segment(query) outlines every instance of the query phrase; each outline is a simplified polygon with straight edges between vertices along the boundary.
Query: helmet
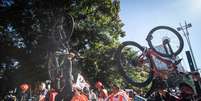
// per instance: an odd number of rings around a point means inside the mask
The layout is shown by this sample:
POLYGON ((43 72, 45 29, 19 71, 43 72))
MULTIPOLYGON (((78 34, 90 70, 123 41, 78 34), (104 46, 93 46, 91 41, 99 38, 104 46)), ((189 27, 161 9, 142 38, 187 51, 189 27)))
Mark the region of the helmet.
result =
POLYGON ((104 88, 103 84, 99 81, 96 83, 96 88, 104 88))
POLYGON ((20 85, 20 89, 23 91, 27 91, 29 89, 29 85, 25 83, 24 83, 20 85))

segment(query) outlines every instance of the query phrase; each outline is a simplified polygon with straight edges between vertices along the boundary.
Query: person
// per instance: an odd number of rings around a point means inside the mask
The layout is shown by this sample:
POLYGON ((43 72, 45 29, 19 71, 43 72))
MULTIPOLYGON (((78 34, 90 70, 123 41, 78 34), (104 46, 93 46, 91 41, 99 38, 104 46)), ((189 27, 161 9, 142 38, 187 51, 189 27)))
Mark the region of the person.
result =
POLYGON ((107 99, 108 93, 106 89, 105 89, 103 84, 99 81, 96 83, 96 88, 97 88, 99 93, 98 96, 98 101, 105 101, 106 97, 107 99))
POLYGON ((180 83, 179 88, 181 92, 180 95, 181 101, 191 101, 193 99, 194 91, 192 87, 186 83, 185 82, 181 82, 183 83, 180 83))
MULTIPOLYGON (((154 89, 156 90, 152 92, 154 93, 152 94, 148 97, 148 101, 180 101, 180 98, 171 94, 167 91, 167 86, 168 88, 167 82, 163 80, 159 81, 157 81, 156 85, 154 85, 158 88, 154 89)), ((159 80, 161 79, 157 79, 159 80)))
MULTIPOLYGON (((179 97, 171 95, 167 90, 163 89, 159 89, 158 91, 154 92, 155 94, 154 93, 154 98, 150 99, 149 97, 148 101, 181 101, 181 99, 179 97)), ((183 100, 182 99, 182 101, 183 101, 183 100)))
POLYGON ((26 83, 24 83, 19 86, 20 90, 20 92, 18 96, 17 94, 17 99, 20 101, 27 101, 29 98, 29 92, 28 94, 29 85, 26 83))
POLYGON ((90 91, 89 87, 84 87, 83 89, 83 93, 88 97, 89 101, 97 101, 97 99, 96 95, 93 91, 93 89, 91 90, 90 91))
POLYGON ((86 98, 89 98, 90 92, 89 87, 84 87, 82 90, 83 94, 86 96, 88 97, 86 98))
POLYGON ((130 101, 130 99, 128 95, 127 95, 125 91, 121 90, 119 85, 115 84, 113 84, 112 87, 112 92, 107 98, 105 101, 130 101))
POLYGON ((56 97, 58 94, 58 92, 56 90, 56 84, 52 82, 51 85, 52 86, 49 92, 49 101, 56 101, 56 97))
POLYGON ((63 72, 63 74, 64 86, 63 86, 59 95, 62 99, 62 96, 63 96, 63 99, 66 101, 70 101, 72 96, 73 96, 72 93, 73 86, 72 88, 73 82, 71 81, 74 81, 74 76, 73 78, 72 71, 73 63, 75 58, 75 54, 73 52, 69 52, 67 49, 67 53, 69 53, 65 56, 67 56, 67 59, 65 63, 67 67, 63 69, 64 74, 63 72), (66 96, 64 96, 62 95, 64 95, 66 96))
POLYGON ((38 101, 48 101, 48 96, 47 98, 48 94, 47 95, 48 91, 46 88, 46 84, 43 82, 41 82, 39 86, 39 88, 38 95, 39 93, 38 97, 39 97, 38 101))
POLYGON ((97 101, 97 97, 93 90, 94 89, 90 90, 89 97, 89 101, 97 101))
POLYGON ((83 93, 81 87, 77 86, 79 85, 73 84, 73 96, 71 100, 72 101, 88 101, 88 99, 86 95, 84 94, 83 93))
POLYGON ((199 72, 195 72, 191 74, 194 76, 192 76, 194 81, 198 81, 201 82, 201 78, 199 72))
POLYGON ((201 78, 199 72, 195 72, 193 73, 192 74, 192 79, 193 77, 195 87, 197 94, 198 97, 201 97, 201 85, 200 87, 201 82, 201 78))
POLYGON ((132 89, 125 89, 126 94, 128 95, 131 101, 133 101, 133 98, 136 97, 134 96, 138 94, 132 89))

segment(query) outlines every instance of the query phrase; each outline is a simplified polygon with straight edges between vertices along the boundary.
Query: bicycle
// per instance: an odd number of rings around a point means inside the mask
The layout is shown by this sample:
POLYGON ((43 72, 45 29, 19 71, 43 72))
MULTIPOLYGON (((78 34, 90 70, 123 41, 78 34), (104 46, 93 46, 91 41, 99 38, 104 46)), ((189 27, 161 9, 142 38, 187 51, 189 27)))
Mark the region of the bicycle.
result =
POLYGON ((158 26, 154 28, 148 33, 146 40, 147 41, 150 48, 146 48, 135 42, 131 41, 126 41, 122 43, 121 44, 118 48, 117 51, 118 64, 119 64, 118 68, 121 74, 126 81, 137 87, 144 87, 150 84, 154 78, 155 78, 159 77, 163 79, 167 79, 167 75, 177 69, 177 64, 181 63, 181 59, 177 59, 176 56, 182 51, 184 44, 183 45, 183 40, 180 34, 174 29, 170 27, 166 26, 158 26), (163 69, 159 68, 159 64, 163 64, 162 63, 166 65, 167 69, 163 69), (170 38, 173 39, 175 38, 176 40, 171 41, 170 38), (161 40, 159 43, 159 39, 163 39, 161 43, 161 40), (156 60, 160 62, 156 64, 156 60), (167 32, 171 32, 172 33, 167 33, 167 32))
POLYGON ((52 29, 54 29, 52 34, 52 38, 55 43, 57 43, 58 47, 53 51, 48 53, 48 72, 51 83, 54 89, 55 89, 59 92, 58 99, 59 100, 65 99, 66 100, 71 100, 68 98, 71 98, 72 94, 71 95, 72 89, 72 83, 73 79, 72 72, 72 59, 73 59, 75 55, 69 51, 70 49, 69 43, 74 29, 74 20, 72 16, 66 13, 60 13, 56 16, 56 20, 54 24, 52 29))

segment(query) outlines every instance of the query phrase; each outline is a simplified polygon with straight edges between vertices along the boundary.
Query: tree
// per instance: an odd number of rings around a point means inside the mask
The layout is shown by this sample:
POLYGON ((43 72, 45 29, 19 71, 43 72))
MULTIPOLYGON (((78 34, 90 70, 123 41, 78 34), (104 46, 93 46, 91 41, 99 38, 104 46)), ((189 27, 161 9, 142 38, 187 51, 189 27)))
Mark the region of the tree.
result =
MULTIPOLYGON (((20 83, 27 82, 33 84, 37 81, 43 81, 49 79, 48 72, 48 59, 51 58, 50 52, 51 54, 61 46, 56 39, 55 35, 56 31, 62 31, 55 28, 61 24, 59 19, 65 14, 65 8, 63 4, 66 4, 63 2, 56 2, 55 0, 47 1, 34 0, 34 1, 29 0, 23 1, 19 0, 13 1, 5 0, 6 4, 12 2, 12 4, 8 5, 2 4, 1 6, 2 8, 0 18, 1 22, 0 24, 1 28, 0 33, 2 40, 0 41, 1 45, 1 60, 0 62, 2 67, 1 71, 3 75, 1 81, 4 83, 1 83, 1 96, 9 90, 17 87, 20 83)), ((69 25, 64 31, 68 31, 69 25)), ((71 82, 69 78, 66 83, 71 82)), ((72 93, 67 93, 68 95, 72 93)))
POLYGON ((97 80, 103 81, 107 84, 110 79, 115 73, 114 69, 116 62, 114 57, 116 48, 119 42, 119 36, 124 36, 124 33, 121 29, 123 25, 118 15, 120 9, 118 0, 81 0, 83 1, 69 0, 61 1, 59 2, 55 0, 32 0, 34 1, 28 0, 19 0, 11 1, 10 5, 6 6, 1 6, 2 9, 0 14, 0 33, 1 39, 0 43, 1 53, 1 64, 3 77, 2 82, 3 80, 1 92, 5 92, 10 89, 15 87, 22 82, 28 82, 33 83, 38 80, 44 80, 48 79, 47 67, 48 53, 56 50, 59 45, 52 35, 55 31, 52 25, 54 25, 60 14, 63 14, 64 11, 70 14, 74 17, 76 23, 76 27, 72 37, 70 41, 70 49, 75 51, 83 57, 78 61, 78 65, 85 76, 92 84, 97 80), (15 82, 7 87, 9 88, 4 88, 10 81, 15 82), (9 71, 8 67, 12 67, 9 71), (14 64, 16 65, 9 65, 14 64))
POLYGON ((120 9, 119 5, 119 1, 117 0, 112 1, 113 0, 84 0, 81 2, 76 2, 74 6, 69 9, 69 13, 73 15, 77 26, 73 35, 71 43, 72 49, 80 53, 79 54, 84 58, 80 60, 79 64, 83 73, 93 85, 97 80, 100 80, 108 84, 109 77, 115 74, 114 68, 116 68, 115 52, 117 47, 119 43, 119 38, 120 36, 124 36, 124 32, 122 30, 123 24, 120 19, 118 14, 120 9))

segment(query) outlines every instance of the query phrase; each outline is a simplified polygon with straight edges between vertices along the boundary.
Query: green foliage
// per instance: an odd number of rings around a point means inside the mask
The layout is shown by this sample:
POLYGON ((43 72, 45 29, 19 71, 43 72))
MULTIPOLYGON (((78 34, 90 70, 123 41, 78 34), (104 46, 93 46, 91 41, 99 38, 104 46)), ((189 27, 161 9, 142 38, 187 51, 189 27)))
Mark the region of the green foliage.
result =
MULTIPOLYGON (((0 16, 0 35, 5 37, 8 39, 0 40, 1 44, 1 57, 4 61, 6 59, 3 57, 16 58, 20 63, 21 67, 14 72, 8 75, 17 75, 15 79, 21 81, 28 79, 32 81, 35 81, 39 79, 46 80, 47 72, 47 68, 48 52, 56 49, 58 43, 51 39, 51 34, 54 30, 52 29, 54 24, 57 17, 61 12, 57 12, 57 9, 65 9, 67 13, 73 15, 75 22, 75 27, 74 32, 70 41, 70 48, 75 51, 79 53, 83 58, 78 61, 78 66, 88 81, 93 84, 98 80, 102 81, 108 88, 111 81, 115 82, 119 84, 123 87, 126 85, 132 85, 126 83, 123 78, 119 74, 116 69, 117 67, 117 63, 115 55, 116 53, 116 49, 119 45, 119 38, 125 36, 125 34, 122 30, 123 24, 119 16, 120 6, 120 0, 76 0, 72 5, 71 0, 65 0, 65 2, 58 2, 54 0, 47 1, 33 0, 31 7, 27 6, 28 4, 20 2, 20 9, 14 9, 19 7, 15 6, 9 10, 4 11, 2 16, 0 16), (6 28, 5 26, 10 23, 14 25, 19 35, 23 40, 26 47, 20 49, 7 44, 13 43, 11 44, 17 43, 12 41, 6 41, 16 37, 17 36, 8 37, 6 33, 1 33, 6 28), (65 3, 65 7, 61 6, 65 3)), ((140 75, 139 75, 132 71, 132 75, 138 79, 144 78, 140 75)), ((129 55, 135 55, 134 53, 129 55)))
POLYGON ((70 14, 74 16, 75 22, 75 30, 74 32, 70 43, 73 49, 80 53, 83 58, 85 59, 80 60, 80 64, 83 74, 93 83, 94 83, 98 80, 105 81, 103 82, 108 82, 109 80, 110 75, 112 76, 114 75, 110 73, 114 71, 115 66, 116 68, 116 63, 114 58, 115 54, 115 50, 118 45, 120 36, 124 36, 124 32, 122 30, 123 24, 120 19, 118 14, 119 12, 119 2, 115 0, 116 1, 108 0, 81 0, 83 1, 76 2, 76 4, 70 8, 66 7, 70 14))

